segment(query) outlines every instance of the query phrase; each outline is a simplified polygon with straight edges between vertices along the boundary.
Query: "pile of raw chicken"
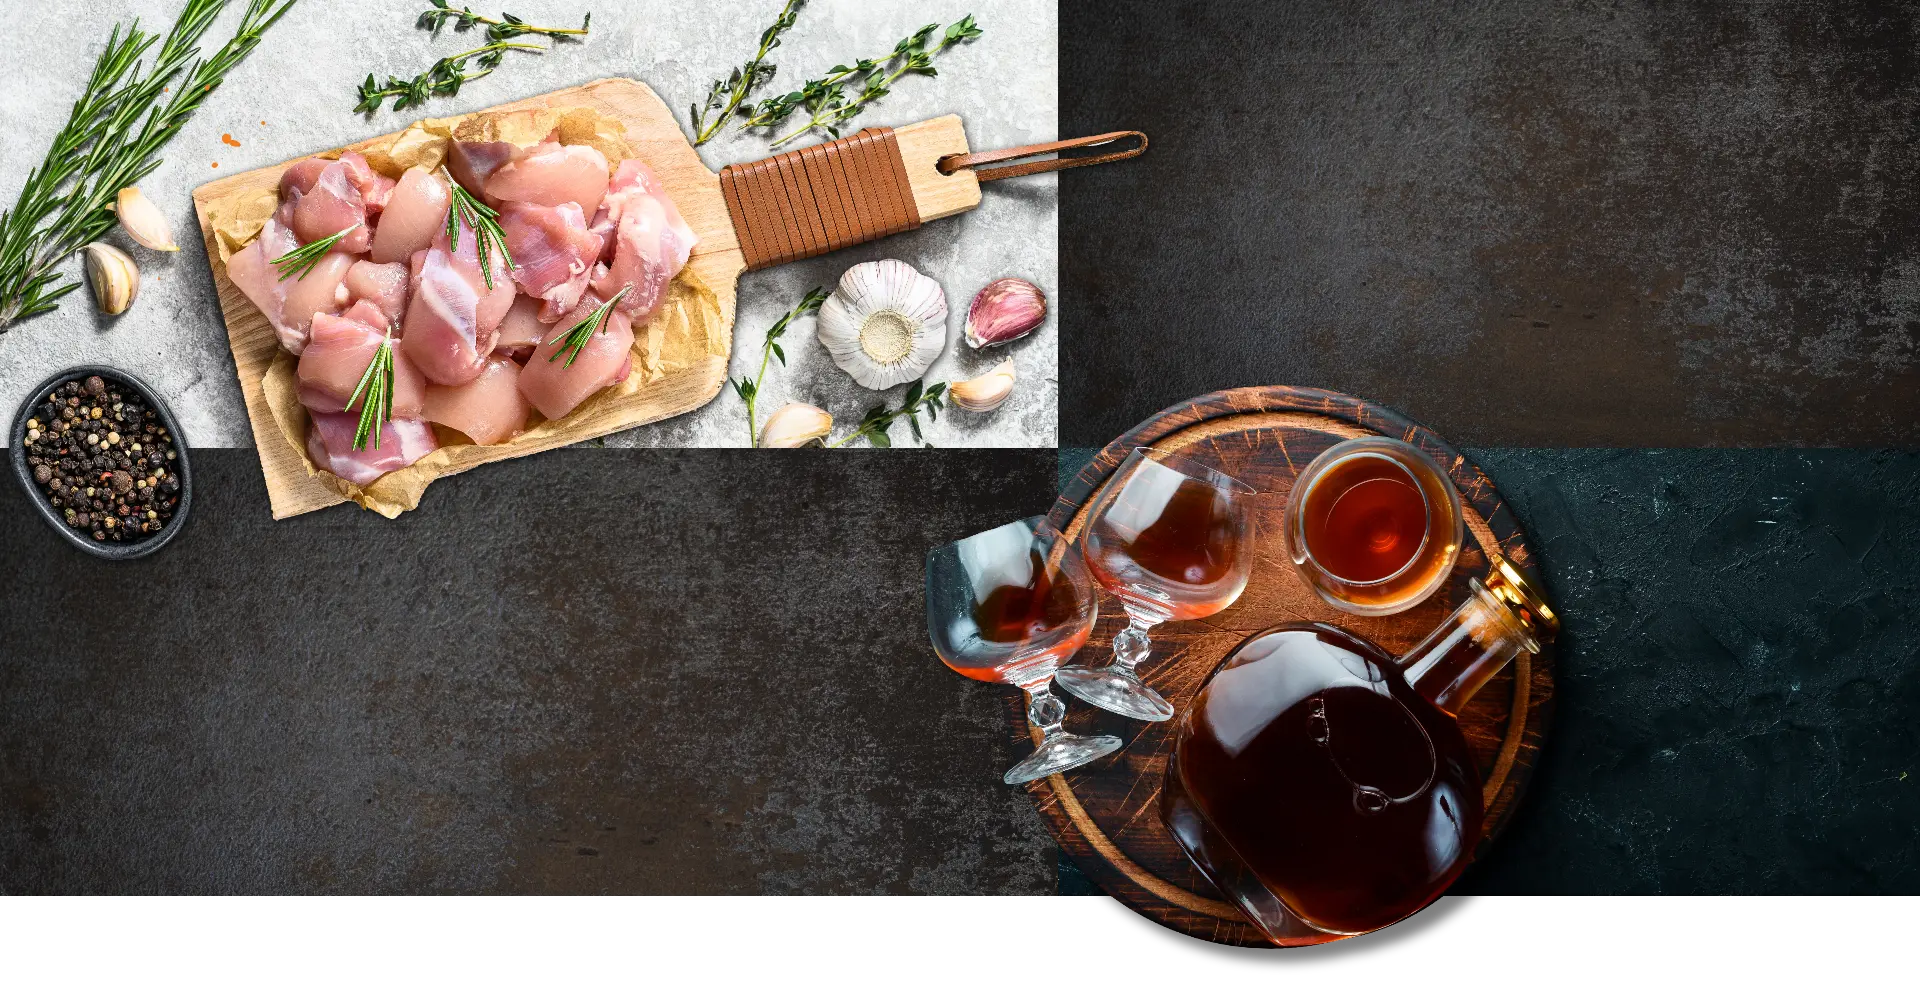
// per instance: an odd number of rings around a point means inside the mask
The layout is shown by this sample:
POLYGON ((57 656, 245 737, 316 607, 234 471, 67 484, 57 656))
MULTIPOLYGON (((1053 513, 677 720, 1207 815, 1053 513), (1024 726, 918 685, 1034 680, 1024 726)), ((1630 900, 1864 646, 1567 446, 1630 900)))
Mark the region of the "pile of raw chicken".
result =
POLYGON ((464 190, 495 209, 514 267, 490 252, 490 277, 482 272, 479 237, 463 220, 449 239, 450 187, 440 173, 412 167, 396 180, 376 172, 358 153, 298 162, 281 178, 278 210, 254 242, 228 260, 229 277, 269 319, 283 347, 298 357, 299 398, 312 418, 306 446, 315 465, 362 486, 414 462, 441 445, 433 426, 450 428, 483 445, 502 442, 525 430, 534 408, 547 419, 561 419, 592 395, 629 377, 635 326, 644 327, 666 300, 668 285, 686 263, 697 239, 652 171, 637 158, 614 165, 592 146, 559 144, 556 134, 529 148, 502 142, 451 142, 445 169, 464 190), (347 407, 379 347, 393 334, 392 420, 360 450, 353 447, 360 418, 347 407), (352 229, 303 277, 281 280, 272 260, 346 229, 352 229), (557 338, 624 290, 611 315, 578 353, 557 338))

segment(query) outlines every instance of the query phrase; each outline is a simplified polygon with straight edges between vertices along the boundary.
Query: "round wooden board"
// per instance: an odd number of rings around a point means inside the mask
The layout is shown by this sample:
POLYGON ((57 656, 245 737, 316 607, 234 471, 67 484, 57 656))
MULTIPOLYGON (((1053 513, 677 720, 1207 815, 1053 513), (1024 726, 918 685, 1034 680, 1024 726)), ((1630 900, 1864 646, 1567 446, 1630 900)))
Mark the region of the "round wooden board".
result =
MULTIPOLYGON (((1303 619, 1337 622, 1397 654, 1409 648, 1465 598, 1467 579, 1486 574, 1489 548, 1522 566, 1533 567, 1536 558, 1492 483, 1481 470, 1436 435, 1388 409, 1345 395, 1305 387, 1243 388, 1204 396, 1165 410, 1106 447, 1056 501, 1049 518, 1071 538, 1084 526, 1083 508, 1135 446, 1150 445, 1189 454, 1214 464, 1264 492, 1256 507, 1259 552, 1248 588, 1235 605, 1211 618, 1161 626, 1153 631, 1154 652, 1140 673, 1181 710, 1227 652, 1247 636, 1280 622, 1303 619), (1369 619, 1338 612, 1320 600, 1295 573, 1284 546, 1285 500, 1296 473, 1322 451, 1342 439, 1371 434, 1393 436, 1420 447, 1447 469, 1462 497, 1470 539, 1448 584, 1421 605, 1398 615, 1369 619)), ((1176 722, 1145 724, 1100 711, 1068 697, 1070 731, 1119 735, 1128 744, 1123 751, 1083 768, 1031 784, 1029 791, 1060 845, 1092 880, 1136 911, 1172 929, 1218 943, 1265 947, 1269 943, 1194 869, 1163 828, 1157 811, 1161 781, 1176 722)), ((1487 816, 1476 855, 1483 855, 1510 817, 1530 775, 1551 715, 1551 647, 1536 655, 1522 654, 1477 694, 1459 718, 1483 773, 1487 816)), ((1104 662, 1125 617, 1117 602, 1104 594, 1101 617, 1079 661, 1104 662)), ((1010 700, 1010 726, 1022 741, 1039 739, 1025 721, 1024 701, 1010 700)))

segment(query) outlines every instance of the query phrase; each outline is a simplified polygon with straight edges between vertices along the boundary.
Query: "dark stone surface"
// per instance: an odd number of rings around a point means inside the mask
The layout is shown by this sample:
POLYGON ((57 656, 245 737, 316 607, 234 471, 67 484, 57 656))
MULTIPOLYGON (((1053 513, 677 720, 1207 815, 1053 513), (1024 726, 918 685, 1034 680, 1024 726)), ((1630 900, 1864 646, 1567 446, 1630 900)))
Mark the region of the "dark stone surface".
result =
POLYGON ((1062 174, 1062 443, 1100 446, 1149 414, 1187 397, 1235 385, 1300 384, 1336 389, 1396 406, 1460 445, 1569 446, 1815 445, 1908 447, 1920 422, 1920 114, 1920 7, 1872 2, 1695 4, 1497 0, 1449 3, 1110 1, 1062 5, 1060 133, 1067 136, 1138 127, 1153 139, 1142 159, 1062 174))
MULTIPOLYGON (((1522 804, 1498 847, 1464 876, 1455 891, 1470 894, 1707 893, 1715 894, 1912 893, 1920 882, 1920 577, 1920 454, 1829 450, 1560 450, 1471 448, 1467 455, 1496 479, 1544 559, 1543 576, 1567 623, 1559 644, 1554 725, 1522 804)), ((1093 449, 1062 451, 1060 486, 1093 457, 1093 449)), ((1063 857, 1062 892, 1096 891, 1063 857)))
POLYGON ((178 541, 147 561, 106 564, 69 547, 31 513, 18 486, 0 487, 0 883, 5 892, 196 892, 1033 893, 1055 889, 1054 849, 1030 803, 997 777, 1016 758, 1004 730, 1004 688, 966 681, 943 668, 927 646, 919 571, 927 548, 1046 507, 1055 489, 1053 451, 841 453, 575 449, 518 460, 435 483, 421 510, 391 522, 347 506, 273 523, 252 451, 196 450, 197 512, 178 541))
POLYGON ((1911 893, 1920 888, 1920 595, 1920 454, 1821 450, 1546 451, 1469 449, 1467 453, 1499 482, 1546 561, 1548 582, 1566 618, 1558 666, 1555 724, 1528 793, 1502 844, 1459 884, 1468 893, 1911 893))

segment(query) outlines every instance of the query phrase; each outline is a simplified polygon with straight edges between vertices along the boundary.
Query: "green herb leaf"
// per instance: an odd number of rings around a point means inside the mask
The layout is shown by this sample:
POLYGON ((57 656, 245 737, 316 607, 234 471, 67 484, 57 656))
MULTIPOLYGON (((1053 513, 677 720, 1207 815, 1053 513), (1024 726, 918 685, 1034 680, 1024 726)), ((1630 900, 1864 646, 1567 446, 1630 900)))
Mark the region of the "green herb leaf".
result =
POLYGON ((734 68, 726 78, 712 82, 705 105, 693 108, 690 118, 695 135, 693 145, 700 146, 711 140, 728 120, 739 114, 746 114, 751 121, 749 98, 753 92, 772 80, 776 73, 776 65, 766 61, 769 55, 780 43, 780 36, 794 24, 805 0, 786 0, 778 16, 760 35, 759 47, 754 56, 741 66, 734 68))
POLYGON ((79 285, 58 283, 57 267, 82 246, 103 236, 118 221, 111 208, 119 189, 136 184, 161 165, 159 153, 296 0, 249 0, 232 38, 209 57, 201 58, 198 43, 227 6, 226 0, 187 0, 166 36, 140 31, 136 21, 114 27, 94 63, 93 70, 41 164, 30 170, 11 209, 0 215, 0 332, 17 321, 54 310, 59 299, 79 285))
POLYGON ((773 141, 770 146, 777 148, 817 130, 837 139, 848 121, 859 115, 866 107, 890 94, 890 86, 905 74, 936 76, 932 58, 951 46, 978 38, 982 33, 971 14, 950 26, 937 43, 929 48, 940 26, 931 23, 897 42, 893 49, 883 58, 858 60, 852 68, 840 63, 819 79, 807 81, 800 91, 763 101, 746 120, 742 128, 774 128, 802 109, 808 113, 808 122, 773 141), (846 96, 849 83, 860 83, 857 97, 846 96))
POLYGON ((600 330, 618 303, 631 289, 630 285, 623 287, 610 299, 591 312, 588 317, 547 341, 546 345, 565 343, 547 359, 550 363, 558 359, 563 352, 572 351, 563 367, 570 367, 592 336, 600 330))
POLYGON ((370 437, 376 450, 381 446, 382 427, 392 419, 392 407, 394 364, 391 333, 376 350, 344 410, 351 412, 357 403, 362 411, 352 446, 352 450, 365 450, 370 437))
POLYGON ((297 248, 271 261, 277 269, 279 281, 305 278, 344 236, 362 226, 358 222, 347 228, 319 240, 297 248))

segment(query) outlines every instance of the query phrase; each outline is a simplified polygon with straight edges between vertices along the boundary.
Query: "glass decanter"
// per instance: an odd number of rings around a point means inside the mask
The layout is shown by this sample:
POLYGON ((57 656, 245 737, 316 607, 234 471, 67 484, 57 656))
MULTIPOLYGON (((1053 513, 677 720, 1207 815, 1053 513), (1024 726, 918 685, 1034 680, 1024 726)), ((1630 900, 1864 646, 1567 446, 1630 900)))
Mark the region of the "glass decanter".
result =
POLYGON ((1486 581, 1472 580, 1467 602, 1399 660, 1373 643, 1330 623, 1294 623, 1267 629, 1239 644, 1215 670, 1180 719, 1161 797, 1161 818, 1190 859, 1277 946, 1309 945, 1372 931, 1415 913, 1443 894, 1469 863, 1483 820, 1482 778, 1455 718, 1463 704, 1522 649, 1535 653, 1557 630, 1557 620, 1531 581, 1506 561, 1496 560, 1486 581))

